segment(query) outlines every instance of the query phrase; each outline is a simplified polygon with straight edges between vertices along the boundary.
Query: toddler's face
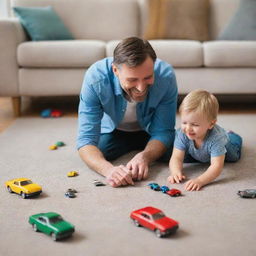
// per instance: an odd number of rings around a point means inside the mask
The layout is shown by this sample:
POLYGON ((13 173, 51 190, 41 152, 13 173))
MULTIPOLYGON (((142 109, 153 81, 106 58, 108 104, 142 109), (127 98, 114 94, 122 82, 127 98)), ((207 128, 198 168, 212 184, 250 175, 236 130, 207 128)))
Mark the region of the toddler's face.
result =
POLYGON ((184 112, 184 110, 181 114, 181 127, 182 131, 186 134, 189 139, 197 141, 203 141, 206 135, 208 130, 213 128, 213 127, 216 122, 216 120, 210 121, 206 118, 200 113, 194 112, 184 112))

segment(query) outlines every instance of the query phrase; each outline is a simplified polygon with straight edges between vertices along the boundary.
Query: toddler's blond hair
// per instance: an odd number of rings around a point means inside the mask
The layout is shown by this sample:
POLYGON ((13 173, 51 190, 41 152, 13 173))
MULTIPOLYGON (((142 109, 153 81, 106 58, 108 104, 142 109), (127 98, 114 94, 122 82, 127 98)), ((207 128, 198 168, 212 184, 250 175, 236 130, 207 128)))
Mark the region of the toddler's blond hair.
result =
POLYGON ((212 121, 217 119, 217 117, 219 109, 219 104, 217 98, 212 94, 205 90, 198 89, 191 92, 184 98, 179 108, 179 113, 186 112, 197 112, 204 115, 209 121, 212 121))

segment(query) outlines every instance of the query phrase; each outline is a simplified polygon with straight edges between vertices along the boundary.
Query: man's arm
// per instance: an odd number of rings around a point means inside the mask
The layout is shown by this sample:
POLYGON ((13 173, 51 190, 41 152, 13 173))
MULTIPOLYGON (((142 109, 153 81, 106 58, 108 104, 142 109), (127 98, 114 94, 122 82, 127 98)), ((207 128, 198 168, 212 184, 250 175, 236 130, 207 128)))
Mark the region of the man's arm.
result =
POLYGON ((123 185, 134 185, 134 184, 128 170, 125 166, 122 165, 118 166, 114 166, 109 162, 105 159, 102 153, 96 146, 92 145, 87 145, 85 146, 80 148, 79 151, 80 156, 82 159, 88 166, 90 168, 107 178, 107 181, 111 186, 116 187, 123 185))

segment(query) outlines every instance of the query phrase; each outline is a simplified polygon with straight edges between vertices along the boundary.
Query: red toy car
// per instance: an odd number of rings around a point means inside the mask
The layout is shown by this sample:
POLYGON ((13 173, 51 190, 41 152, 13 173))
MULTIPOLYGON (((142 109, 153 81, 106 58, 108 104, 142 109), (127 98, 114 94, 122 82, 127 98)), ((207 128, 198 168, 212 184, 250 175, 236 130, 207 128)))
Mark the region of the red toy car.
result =
POLYGON ((159 238, 170 234, 175 233, 179 226, 178 222, 168 217, 166 217, 164 213, 160 210, 156 208, 149 206, 144 208, 136 210, 132 212, 131 211, 130 217, 134 222, 134 223, 137 227, 142 226, 154 231, 159 238))
POLYGON ((172 189, 170 190, 165 193, 173 197, 181 196, 181 191, 177 189, 172 189))
POLYGON ((50 116, 53 117, 61 117, 63 113, 62 112, 62 111, 55 109, 53 111, 52 109, 50 116))

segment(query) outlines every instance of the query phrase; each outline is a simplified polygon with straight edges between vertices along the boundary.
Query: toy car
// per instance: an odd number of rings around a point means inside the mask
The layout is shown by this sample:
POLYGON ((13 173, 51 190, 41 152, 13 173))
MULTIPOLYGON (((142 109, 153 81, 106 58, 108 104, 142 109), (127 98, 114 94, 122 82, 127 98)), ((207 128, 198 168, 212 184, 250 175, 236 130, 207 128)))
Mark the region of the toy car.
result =
POLYGON ((50 109, 46 109, 42 111, 41 112, 41 117, 46 118, 50 117, 51 115, 52 110, 50 109))
POLYGON ((52 109, 50 116, 53 117, 61 117, 62 116, 62 112, 60 110, 54 109, 53 111, 52 109))
POLYGON ((104 186, 106 185, 102 182, 98 180, 94 180, 93 183, 95 186, 104 186))
POLYGON ((62 141, 58 141, 54 144, 58 147, 66 146, 64 145, 66 144, 62 141))
POLYGON ((131 211, 130 217, 134 222, 134 223, 137 227, 142 226, 154 231, 159 238, 170 234, 175 233, 179 226, 178 222, 168 217, 166 217, 164 213, 160 210, 156 208, 149 206, 144 208, 136 210, 132 212, 131 211))
POLYGON ((68 172, 67 176, 69 177, 73 177, 78 176, 78 172, 76 171, 72 171, 68 172))
POLYGON ((181 196, 181 191, 177 189, 172 189, 170 190, 165 193, 173 197, 181 196))
POLYGON ((74 194, 78 192, 74 189, 68 189, 65 194, 65 196, 70 198, 74 198, 77 196, 74 194))
POLYGON ((166 193, 170 190, 168 186, 161 186, 161 191, 164 193, 166 193))
POLYGON ((36 231, 40 231, 51 236, 54 241, 59 240, 63 238, 71 236, 74 233, 75 229, 74 225, 64 220, 63 219, 58 213, 53 212, 50 212, 46 213, 41 213, 29 216, 29 223, 33 226, 33 230, 36 231))
POLYGON ((256 198, 256 189, 246 189, 242 191, 239 190, 237 194, 242 197, 247 198, 256 198))
POLYGON ((149 183, 148 185, 152 190, 156 191, 160 191, 161 190, 160 186, 156 183, 149 183))
POLYGON ((18 194, 22 196, 21 197, 25 199, 26 198, 38 195, 42 192, 42 188, 40 185, 33 183, 30 179, 24 178, 19 178, 11 180, 5 182, 5 185, 7 189, 10 193, 14 193, 13 192, 18 194))

